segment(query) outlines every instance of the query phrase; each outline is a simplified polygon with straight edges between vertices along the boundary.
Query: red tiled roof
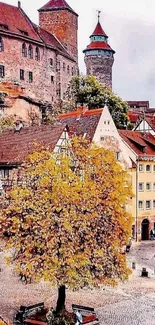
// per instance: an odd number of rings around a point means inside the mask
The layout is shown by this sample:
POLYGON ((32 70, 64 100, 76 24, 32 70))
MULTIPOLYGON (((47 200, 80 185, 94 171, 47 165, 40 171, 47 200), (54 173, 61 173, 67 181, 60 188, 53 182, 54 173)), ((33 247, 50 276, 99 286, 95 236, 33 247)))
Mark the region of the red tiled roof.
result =
POLYGON ((3 132, 0 136, 0 164, 5 164, 10 165, 22 163, 28 154, 32 153, 34 149, 34 145, 37 144, 45 147, 52 151, 53 151, 61 135, 65 128, 65 124, 60 124, 58 125, 48 125, 36 126, 27 128, 23 128, 20 132, 14 131, 15 130, 3 132))
POLYGON ((119 133, 122 138, 136 154, 140 157, 145 158, 143 157, 155 156, 155 138, 152 134, 148 133, 144 133, 136 131, 123 130, 119 130, 119 133))
POLYGON ((35 41, 39 41, 39 43, 43 45, 44 44, 51 46, 55 49, 59 51, 64 55, 66 55, 69 59, 73 60, 73 59, 66 50, 60 42, 51 34, 35 25, 31 21, 25 13, 22 8, 10 5, 0 2, 0 32, 11 33, 14 37, 19 37, 24 40, 30 38, 30 39, 35 41), (8 25, 8 29, 4 28, 4 26, 7 27, 8 25))
POLYGON ((128 117, 130 122, 135 124, 137 121, 139 117, 139 113, 133 113, 132 111, 128 111, 128 117))
POLYGON ((75 111, 64 114, 59 115, 59 120, 61 121, 68 126, 70 135, 75 135, 80 136, 78 135, 84 136, 89 139, 92 140, 94 135, 101 116, 103 109, 96 109, 92 110, 78 109, 79 110, 75 111))
POLYGON ((28 33, 28 35, 24 35, 27 37, 38 41, 41 41, 39 36, 36 32, 33 26, 33 24, 21 8, 20 8, 0 2, 0 31, 7 32, 15 34, 22 36, 20 37, 24 36, 21 31, 28 33), (4 28, 3 25, 7 26, 8 28, 9 29, 4 28))
POLYGON ((137 112, 133 110, 131 111, 132 110, 128 111, 128 114, 129 120, 131 123, 135 123, 139 121, 140 124, 141 120, 145 119, 151 127, 152 124, 155 129, 155 117, 152 115, 155 114, 150 112, 150 110, 148 113, 148 109, 146 113, 140 112, 141 111, 137 112))
POLYGON ((139 107, 145 107, 149 108, 149 101, 127 101, 128 105, 131 106, 131 105, 134 106, 132 105, 139 107))
POLYGON ((155 117, 151 117, 145 116, 145 121, 149 124, 151 128, 155 131, 155 117))
POLYGON ((38 27, 38 31, 41 38, 44 42, 45 44, 53 47, 61 52, 62 52, 62 54, 68 57, 73 60, 74 60, 67 51, 62 45, 57 38, 54 38, 56 37, 43 29, 39 28, 38 27))
POLYGON ((92 35, 90 36, 103 36, 108 37, 104 31, 100 23, 101 22, 98 22, 94 31, 92 35))
POLYGON ((39 9, 39 11, 57 10, 59 9, 62 10, 67 9, 77 15, 73 10, 68 4, 65 0, 50 0, 49 2, 39 9))
POLYGON ((109 50, 115 53, 115 51, 111 48, 109 44, 105 42, 101 42, 97 41, 95 42, 91 42, 84 51, 84 52, 88 50, 98 49, 101 50, 109 50))

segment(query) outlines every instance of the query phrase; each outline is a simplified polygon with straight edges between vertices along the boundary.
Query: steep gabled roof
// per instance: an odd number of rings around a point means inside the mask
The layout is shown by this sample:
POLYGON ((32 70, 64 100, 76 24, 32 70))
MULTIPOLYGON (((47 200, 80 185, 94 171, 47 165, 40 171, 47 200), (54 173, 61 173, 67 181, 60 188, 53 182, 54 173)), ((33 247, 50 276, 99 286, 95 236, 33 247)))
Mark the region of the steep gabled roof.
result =
POLYGON ((4 34, 8 34, 17 38, 17 37, 24 40, 23 41, 27 40, 36 41, 43 45, 46 44, 47 46, 51 46, 53 49, 58 51, 63 55, 70 59, 70 60, 74 61, 74 60, 63 46, 59 40, 53 35, 42 29, 33 23, 31 21, 21 7, 17 7, 0 2, 0 32, 4 34))
POLYGON ((108 38, 108 37, 104 31, 100 23, 101 22, 98 22, 92 35, 90 36, 104 36, 108 38))
POLYGON ((60 124, 58 125, 48 125, 36 126, 27 128, 23 128, 20 132, 15 132, 14 130, 10 131, 3 132, 0 136, 0 164, 7 165, 14 165, 22 163, 28 154, 32 153, 34 149, 34 145, 37 144, 45 147, 52 151, 53 151, 62 133, 65 129, 65 124, 60 124))
POLYGON ((70 11, 76 15, 78 16, 74 11, 68 4, 65 0, 51 0, 42 7, 38 10, 39 12, 44 11, 62 10, 66 10, 66 9, 70 11))
POLYGON ((37 34, 31 21, 20 7, 16 7, 2 2, 0 2, 0 31, 7 32, 13 34, 15 34, 22 37, 26 37, 32 39, 36 41, 40 41, 41 42, 39 35, 37 34))
POLYGON ((53 48, 57 50, 63 55, 70 59, 70 60, 75 61, 73 57, 70 56, 70 55, 60 42, 55 36, 50 33, 39 27, 37 27, 38 29, 39 34, 44 43, 48 46, 52 46, 53 48))
POLYGON ((85 112, 85 109, 77 109, 79 110, 68 113, 59 115, 59 120, 68 126, 69 130, 69 134, 72 135, 85 137, 91 140, 93 139, 95 132, 101 116, 103 109, 86 110, 85 112))
POLYGON ((142 158, 146 157, 150 157, 155 156, 155 137, 150 133, 146 133, 135 131, 123 130, 119 130, 119 133, 122 138, 127 144, 138 156, 142 158))

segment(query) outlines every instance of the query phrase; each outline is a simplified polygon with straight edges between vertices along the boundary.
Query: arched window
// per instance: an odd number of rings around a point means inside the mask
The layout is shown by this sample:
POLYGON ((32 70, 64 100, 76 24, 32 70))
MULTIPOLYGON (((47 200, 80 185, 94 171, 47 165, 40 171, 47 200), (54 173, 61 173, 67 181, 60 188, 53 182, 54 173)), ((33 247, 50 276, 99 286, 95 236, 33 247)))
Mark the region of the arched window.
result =
POLYGON ((4 44, 2 38, 3 37, 0 37, 0 52, 4 51, 4 44))
POLYGON ((50 66, 53 66, 53 58, 50 58, 50 66))
POLYGON ((74 74, 74 67, 72 67, 72 77, 74 74))
POLYGON ((29 45, 28 52, 28 57, 31 59, 33 59, 33 49, 31 45, 29 45))
POLYGON ((22 55, 23 57, 27 57, 27 48, 25 43, 23 43, 22 46, 22 55))
POLYGON ((40 59, 40 52, 38 47, 36 47, 35 52, 35 60, 39 61, 40 59))

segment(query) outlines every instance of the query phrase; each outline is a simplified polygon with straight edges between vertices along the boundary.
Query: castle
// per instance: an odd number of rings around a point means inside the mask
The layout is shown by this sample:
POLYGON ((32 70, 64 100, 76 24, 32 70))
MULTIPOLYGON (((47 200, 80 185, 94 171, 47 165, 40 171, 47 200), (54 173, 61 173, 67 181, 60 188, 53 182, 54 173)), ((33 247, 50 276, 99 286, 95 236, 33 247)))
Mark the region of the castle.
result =
POLYGON ((112 89, 112 68, 114 61, 114 55, 115 51, 112 49, 108 43, 108 37, 104 31, 100 23, 100 12, 99 10, 98 21, 98 22, 96 27, 93 33, 90 37, 91 42, 83 52, 85 53, 85 60, 87 75, 92 75, 96 77, 100 82, 104 84, 111 89, 112 89))
MULTIPOLYGON (((19 0, 17 7, 0 2, 0 82, 10 82, 14 86, 19 86, 25 96, 34 100, 51 103, 51 105, 59 100, 64 99, 68 84, 72 77, 78 75, 78 15, 68 4, 65 0, 51 0, 39 10, 39 26, 35 25, 29 18, 23 10, 19 0)), ((99 20, 95 29, 91 37, 91 42, 84 51, 87 74, 92 74, 97 77, 99 81, 105 83, 108 87, 112 88, 112 67, 114 59, 114 52, 108 44, 108 38, 101 26, 99 20)))

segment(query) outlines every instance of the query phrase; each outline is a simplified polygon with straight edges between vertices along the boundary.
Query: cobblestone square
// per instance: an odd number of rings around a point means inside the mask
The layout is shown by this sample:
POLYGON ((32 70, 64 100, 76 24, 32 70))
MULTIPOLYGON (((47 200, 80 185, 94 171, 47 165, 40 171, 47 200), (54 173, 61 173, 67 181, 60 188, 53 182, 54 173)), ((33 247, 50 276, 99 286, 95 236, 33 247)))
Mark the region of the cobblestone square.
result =
MULTIPOLYGON (((127 256, 129 266, 131 267, 134 261, 136 267, 128 282, 121 283, 115 288, 108 287, 101 289, 91 291, 86 289, 75 292, 67 292, 67 308, 70 309, 72 303, 81 304, 95 307, 100 321, 100 325, 155 325, 155 245, 155 241, 147 241, 149 242, 135 243, 132 247, 130 252, 127 256), (141 278, 141 272, 143 266, 148 270, 149 278, 141 278)), ((25 285, 14 275, 12 268, 5 267, 3 254, 1 251, 0 256, 0 266, 1 270, 0 275, 0 315, 6 320, 12 321, 13 316, 18 307, 23 304, 30 305, 28 304, 44 301, 47 306, 55 305, 57 297, 57 290, 52 288, 48 283, 25 285)))

